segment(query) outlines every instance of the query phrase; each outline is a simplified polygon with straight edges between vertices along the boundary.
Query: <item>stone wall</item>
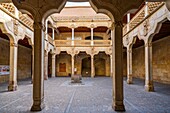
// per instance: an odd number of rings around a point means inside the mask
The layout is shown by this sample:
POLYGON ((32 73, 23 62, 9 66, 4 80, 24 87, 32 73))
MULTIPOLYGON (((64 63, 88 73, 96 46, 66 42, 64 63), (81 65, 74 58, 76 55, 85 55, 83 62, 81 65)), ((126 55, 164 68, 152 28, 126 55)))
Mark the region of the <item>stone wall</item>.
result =
MULTIPOLYGON (((18 63, 17 68, 17 79, 23 79, 31 77, 31 58, 32 50, 29 48, 19 45, 18 48, 18 61, 17 65, 18 63)), ((4 39, 0 38, 0 65, 9 65, 10 51, 9 41, 4 39)), ((9 81, 9 75, 1 75, 0 78, 0 83, 6 82, 9 81)))
POLYGON ((55 75, 60 76, 69 76, 70 73, 71 75, 71 55, 69 55, 66 53, 62 53, 59 55, 57 55, 56 60, 57 65, 56 68, 57 74, 55 75), (64 64, 65 62, 66 66, 66 72, 60 72, 59 65, 61 64, 59 63, 64 64))
MULTIPOLYGON (((79 55, 75 55, 74 60, 75 58, 75 62, 74 66, 77 70, 76 74, 83 74, 83 76, 91 76, 91 56, 86 54, 85 52, 81 53, 77 54, 79 55), (83 65, 82 64, 84 59, 86 59, 86 60, 83 65), (88 74, 87 75, 84 73, 88 72, 88 74), (82 70, 82 65, 84 67, 82 70)), ((95 71, 96 75, 101 76, 110 76, 110 57, 104 53, 99 53, 99 55, 95 55, 94 60, 95 69, 96 69, 95 71), (102 61, 103 59, 103 63, 102 61)), ((60 55, 57 55, 57 66, 56 68, 57 72, 57 76, 69 76, 67 75, 71 74, 71 56, 65 53, 61 53, 60 55), (66 72, 59 72, 59 64, 62 63, 66 63, 66 72)))
MULTIPOLYGON (((163 83, 169 83, 170 85, 170 37, 166 37, 166 38, 161 39, 157 41, 153 42, 152 46, 153 46, 153 63, 153 77, 154 81, 160 82, 163 83)), ((133 50, 133 62, 132 60, 133 68, 133 77, 141 78, 144 79, 145 75, 145 53, 144 46, 134 49, 133 50)))
POLYGON ((31 70, 32 60, 31 62, 32 56, 32 49, 19 45, 18 48, 18 56, 17 71, 17 76, 18 74, 17 78, 20 79, 30 78, 31 76, 31 70))
MULTIPOLYGON (((10 54, 10 50, 9 45, 10 45, 8 40, 7 40, 0 38, 0 65, 9 65, 9 61, 10 57, 9 58, 10 54)), ((5 82, 9 80, 9 75, 0 75, 0 83, 1 83, 5 82)))

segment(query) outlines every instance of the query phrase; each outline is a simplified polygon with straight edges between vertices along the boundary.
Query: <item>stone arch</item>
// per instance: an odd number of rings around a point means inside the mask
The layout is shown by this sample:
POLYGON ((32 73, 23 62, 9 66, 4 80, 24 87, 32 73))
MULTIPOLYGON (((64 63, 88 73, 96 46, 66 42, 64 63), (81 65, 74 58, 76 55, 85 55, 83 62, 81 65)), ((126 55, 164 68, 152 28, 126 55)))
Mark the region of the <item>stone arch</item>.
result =
POLYGON ((0 28, 3 34, 7 35, 8 39, 9 37, 10 43, 16 43, 16 45, 18 41, 12 32, 9 32, 7 29, 7 27, 4 23, 0 22, 0 28))

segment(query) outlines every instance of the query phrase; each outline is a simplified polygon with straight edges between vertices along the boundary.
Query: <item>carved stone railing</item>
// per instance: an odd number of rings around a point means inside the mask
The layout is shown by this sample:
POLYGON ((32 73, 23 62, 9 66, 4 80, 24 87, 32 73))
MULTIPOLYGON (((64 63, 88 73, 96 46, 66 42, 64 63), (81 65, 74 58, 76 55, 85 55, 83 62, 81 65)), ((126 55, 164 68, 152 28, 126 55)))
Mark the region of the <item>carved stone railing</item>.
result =
POLYGON ((55 40, 55 46, 58 47, 73 47, 71 46, 80 47, 92 47, 90 46, 99 47, 107 47, 111 46, 111 41, 109 40, 96 40, 92 41, 94 42, 92 46, 91 41, 92 40, 73 40, 75 41, 67 40, 55 40))
POLYGON ((20 11, 19 16, 20 21, 21 21, 26 24, 29 28, 33 30, 33 20, 26 14, 22 14, 20 11))
POLYGON ((25 26, 32 30, 33 30, 33 20, 26 14, 22 14, 21 12, 17 13, 19 14, 17 18, 15 12, 16 14, 15 10, 16 12, 15 7, 12 3, 3 3, 1 4, 0 5, 0 9, 4 11, 4 12, 8 14, 12 17, 20 22, 25 26))
POLYGON ((3 3, 1 4, 0 4, 4 9, 8 10, 11 14, 15 14, 15 8, 13 4, 11 3, 3 3))
POLYGON ((123 36, 127 34, 127 33, 131 31, 141 23, 147 18, 155 12, 161 7, 164 5, 164 2, 148 2, 137 14, 133 17, 129 23, 124 26, 123 31, 123 36), (145 17, 146 10, 148 14, 147 17, 146 15, 145 17), (147 10, 146 9, 147 7, 147 10), (127 29, 128 28, 130 29, 127 29))

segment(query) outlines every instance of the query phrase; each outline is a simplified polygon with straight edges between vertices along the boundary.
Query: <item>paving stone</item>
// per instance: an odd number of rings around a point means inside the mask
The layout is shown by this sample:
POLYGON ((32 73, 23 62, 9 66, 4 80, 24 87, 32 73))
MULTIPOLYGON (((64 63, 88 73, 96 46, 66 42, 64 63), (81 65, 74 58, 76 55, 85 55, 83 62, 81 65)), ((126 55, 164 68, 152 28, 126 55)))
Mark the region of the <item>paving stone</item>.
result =
MULTIPOLYGON (((45 82, 45 109, 38 113, 116 113, 112 108, 112 81, 110 77, 83 78, 83 84, 70 84, 70 78, 62 77, 56 78, 51 78, 45 82)), ((124 93, 125 97, 124 101, 126 109, 126 113, 170 113, 170 85, 167 85, 158 83, 154 83, 155 87, 155 92, 145 92, 144 87, 144 81, 139 79, 134 79, 134 84, 130 85, 126 84, 126 78, 124 81, 124 93)), ((0 113, 31 113, 30 110, 32 103, 32 87, 31 80, 27 80, 25 81, 21 81, 17 84, 19 84, 18 90, 13 92, 8 92, 7 89, 8 84, 0 84, 0 113)))

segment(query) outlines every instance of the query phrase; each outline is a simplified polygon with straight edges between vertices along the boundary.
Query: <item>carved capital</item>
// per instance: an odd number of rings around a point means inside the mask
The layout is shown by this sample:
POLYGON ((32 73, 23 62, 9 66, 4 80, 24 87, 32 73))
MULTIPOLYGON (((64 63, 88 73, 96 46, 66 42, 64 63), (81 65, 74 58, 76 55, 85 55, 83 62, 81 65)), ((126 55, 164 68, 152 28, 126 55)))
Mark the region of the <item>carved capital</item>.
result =
POLYGON ((114 23, 114 27, 122 27, 123 29, 123 22, 121 21, 117 21, 115 22, 114 23))
POLYGON ((10 46, 13 47, 18 47, 18 44, 16 43, 12 43, 14 42, 10 43, 10 46))
POLYGON ((146 44, 145 42, 145 47, 152 47, 152 42, 147 42, 146 44))
POLYGON ((46 28, 44 24, 41 22, 34 22, 33 26, 35 30, 36 29, 42 29, 45 33, 46 28))

